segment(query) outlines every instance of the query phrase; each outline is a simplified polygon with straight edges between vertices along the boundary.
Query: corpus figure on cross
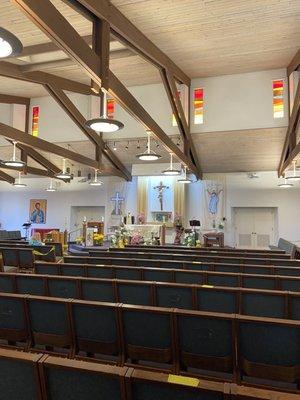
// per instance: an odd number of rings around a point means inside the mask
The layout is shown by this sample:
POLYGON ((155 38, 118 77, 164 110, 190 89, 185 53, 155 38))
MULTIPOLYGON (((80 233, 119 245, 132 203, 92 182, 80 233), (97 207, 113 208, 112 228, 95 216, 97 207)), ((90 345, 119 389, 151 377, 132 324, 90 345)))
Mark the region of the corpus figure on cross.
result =
POLYGON ((158 197, 160 204, 160 208, 162 212, 163 210, 163 194, 165 189, 169 189, 169 186, 167 186, 163 185, 163 184, 162 180, 159 185, 153 188, 158 190, 158 197))

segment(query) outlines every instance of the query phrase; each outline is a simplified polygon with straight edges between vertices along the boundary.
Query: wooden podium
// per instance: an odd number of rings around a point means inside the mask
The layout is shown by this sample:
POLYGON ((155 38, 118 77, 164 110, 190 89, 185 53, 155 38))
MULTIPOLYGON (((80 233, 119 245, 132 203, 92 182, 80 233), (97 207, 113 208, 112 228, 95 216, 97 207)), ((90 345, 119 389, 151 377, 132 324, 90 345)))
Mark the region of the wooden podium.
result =
POLYGON ((210 232, 203 234, 204 242, 204 247, 214 247, 212 246, 220 247, 224 247, 224 233, 222 232, 210 232))
POLYGON ((90 235, 92 239, 92 234, 96 233, 97 234, 104 234, 104 222, 94 222, 91 221, 83 223, 83 236, 85 244, 87 245, 87 235, 90 235))

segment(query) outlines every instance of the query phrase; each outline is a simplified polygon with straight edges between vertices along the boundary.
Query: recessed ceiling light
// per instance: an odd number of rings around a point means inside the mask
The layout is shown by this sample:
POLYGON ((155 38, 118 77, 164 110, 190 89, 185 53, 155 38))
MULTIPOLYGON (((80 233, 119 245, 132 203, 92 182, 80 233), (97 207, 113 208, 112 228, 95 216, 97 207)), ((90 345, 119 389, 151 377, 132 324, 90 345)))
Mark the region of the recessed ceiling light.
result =
POLYGON ((22 44, 18 38, 10 32, 5 29, 0 27, 0 58, 4 58, 9 57, 20 55, 22 52, 23 48, 22 44))

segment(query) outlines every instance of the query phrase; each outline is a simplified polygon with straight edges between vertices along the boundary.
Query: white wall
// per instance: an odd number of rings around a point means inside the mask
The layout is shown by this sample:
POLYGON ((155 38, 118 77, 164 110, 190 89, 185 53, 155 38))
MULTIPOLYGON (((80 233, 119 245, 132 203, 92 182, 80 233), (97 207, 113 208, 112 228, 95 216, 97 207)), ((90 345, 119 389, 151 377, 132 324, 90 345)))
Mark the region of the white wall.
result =
POLYGON ((300 241, 300 189, 296 190, 277 189, 271 190, 235 190, 227 190, 227 193, 227 235, 227 242, 233 245, 234 243, 234 225, 232 209, 234 207, 273 207, 278 208, 278 236, 291 241, 300 241))
MULTIPOLYGON (((230 182, 234 179, 234 174, 227 174, 226 179, 227 183, 226 188, 225 206, 226 211, 224 216, 227 218, 225 234, 225 241, 227 245, 233 246, 235 242, 234 237, 234 224, 232 211, 234 207, 273 207, 278 208, 278 236, 293 241, 300 241, 300 186, 291 190, 277 188, 274 184, 274 189, 260 187, 257 182, 254 187, 252 180, 237 187, 230 182)), ((187 221, 191 219, 198 219, 203 222, 203 214, 204 206, 202 203, 202 197, 203 183, 200 181, 188 186, 187 193, 186 211, 187 221)))
MULTIPOLYGON (((56 192, 47 192, 43 189, 29 190, 31 179, 25 179, 28 185, 28 189, 16 189, 5 183, 0 183, 0 217, 1 229, 12 230, 20 229, 23 223, 28 220, 29 214, 29 205, 30 199, 47 199, 47 223, 39 226, 40 228, 49 228, 70 229, 71 209, 72 206, 105 206, 105 229, 109 221, 112 205, 110 198, 114 195, 117 190, 124 193, 126 198, 126 202, 124 206, 125 211, 136 215, 137 204, 136 187, 136 179, 134 178, 132 182, 126 183, 117 178, 103 178, 104 184, 100 187, 91 187, 87 184, 72 184, 63 188, 56 192), (122 192, 122 187, 125 187, 124 191, 122 192)), ((41 179, 45 188, 47 184, 47 179, 41 179)))
MULTIPOLYGON (((69 141, 86 140, 86 137, 70 118, 56 102, 56 101, 49 96, 31 99, 31 107, 36 106, 40 106, 39 123, 39 138, 47 140, 51 142, 62 142, 69 141)), ((76 93, 68 93, 69 97, 77 107, 86 119, 89 115, 89 108, 90 96, 81 95, 76 93)), ((31 127, 31 119, 30 121, 30 129, 31 127)))
POLYGON ((284 126, 288 126, 288 104, 287 99, 288 93, 287 88, 286 69, 273 70, 231 75, 225 75, 216 77, 202 78, 192 80, 192 88, 204 88, 204 123, 201 125, 192 125, 192 132, 204 132, 217 131, 238 130, 256 128, 264 128, 284 126), (284 79, 285 83, 284 97, 285 105, 285 117, 281 119, 273 119, 272 92, 272 81, 276 79, 284 79))
MULTIPOLYGON (((199 87, 204 87, 204 123, 200 125, 191 125, 192 132, 205 132, 288 126, 287 89, 284 93, 285 99, 285 117, 281 119, 273 119, 272 96, 272 80, 282 78, 286 81, 286 69, 262 71, 257 72, 195 79, 192 80, 192 89, 199 87)), ((50 96, 32 99, 31 106, 40 105, 40 118, 39 137, 52 141, 60 141, 85 140, 85 136, 50 96)), ((172 112, 163 84, 153 84, 149 85, 130 87, 128 89, 166 133, 170 135, 178 133, 178 128, 172 126, 172 112)), ((125 128, 113 134, 115 139, 140 137, 145 136, 145 128, 118 105, 116 105, 115 118, 124 123, 125 128)), ((72 93, 68 95, 85 117, 89 119, 91 111, 91 97, 72 93)), ((109 134, 103 137, 111 139, 113 135, 109 134)))
MULTIPOLYGON (((0 102, 0 122, 9 125, 11 125, 12 121, 12 106, 8 104, 1 104, 0 102)), ((4 146, 8 144, 6 140, 2 137, 0 137, 0 146, 4 146)), ((0 156, 1 158, 1 154, 0 152, 0 156)))

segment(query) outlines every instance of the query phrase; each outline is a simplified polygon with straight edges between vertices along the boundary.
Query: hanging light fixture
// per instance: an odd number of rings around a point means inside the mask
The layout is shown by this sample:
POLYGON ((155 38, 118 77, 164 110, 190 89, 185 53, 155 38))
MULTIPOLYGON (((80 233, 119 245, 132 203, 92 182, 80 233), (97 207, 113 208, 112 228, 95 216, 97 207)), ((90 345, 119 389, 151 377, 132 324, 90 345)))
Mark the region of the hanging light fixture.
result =
POLYGON ((67 172, 66 165, 66 160, 67 159, 63 158, 63 166, 62 171, 55 175, 56 178, 61 179, 67 180, 72 178, 72 176, 70 172, 67 172))
POLYGON ((18 172, 18 178, 13 185, 14 186, 19 188, 24 187, 28 186, 27 185, 21 182, 21 172, 18 172))
POLYGON ((21 168, 25 166, 26 164, 26 163, 20 160, 16 157, 16 148, 17 142, 14 141, 13 144, 13 157, 9 160, 5 161, 1 161, 1 163, 4 167, 5 166, 13 168, 21 168))
POLYGON ((23 46, 19 39, 14 35, 10 32, 5 29, 0 27, 0 58, 4 58, 8 57, 15 56, 22 54, 23 46))
POLYGON ((173 168, 173 153, 170 153, 170 164, 169 168, 161 172, 165 175, 171 176, 180 175, 180 170, 177 170, 173 168))
POLYGON ((86 121, 85 125, 91 129, 97 132, 110 133, 116 132, 124 127, 124 124, 119 121, 112 119, 107 117, 106 100, 106 93, 104 90, 103 92, 102 111, 102 115, 98 118, 91 119, 87 121, 86 121))
POLYGON ((50 185, 45 189, 47 192, 55 192, 57 190, 55 186, 53 184, 53 180, 51 177, 50 181, 50 185))
POLYGON ((184 177, 177 180, 177 181, 181 183, 188 184, 192 183, 192 180, 187 177, 187 168, 185 164, 184 169, 184 177))
POLYGON ((285 180, 277 185, 277 186, 281 188, 289 188, 295 186, 290 182, 288 182, 286 178, 283 179, 285 180))
POLYGON ((94 174, 94 180, 92 180, 89 184, 92 186, 100 186, 104 183, 102 181, 98 180, 98 171, 97 169, 93 170, 95 171, 94 174))
POLYGON ((285 178, 289 181, 299 181, 300 179, 300 174, 298 170, 297 172, 296 166, 297 162, 295 159, 293 162, 293 169, 286 172, 285 174, 285 178))
POLYGON ((148 130, 147 133, 148 137, 147 142, 147 148, 145 152, 140 154, 137 154, 136 156, 139 160, 146 161, 153 161, 157 160, 162 157, 153 151, 151 151, 151 141, 150 137, 151 135, 151 131, 148 130))
POLYGON ((114 151, 118 151, 117 150, 116 142, 114 140, 113 149, 114 151))

